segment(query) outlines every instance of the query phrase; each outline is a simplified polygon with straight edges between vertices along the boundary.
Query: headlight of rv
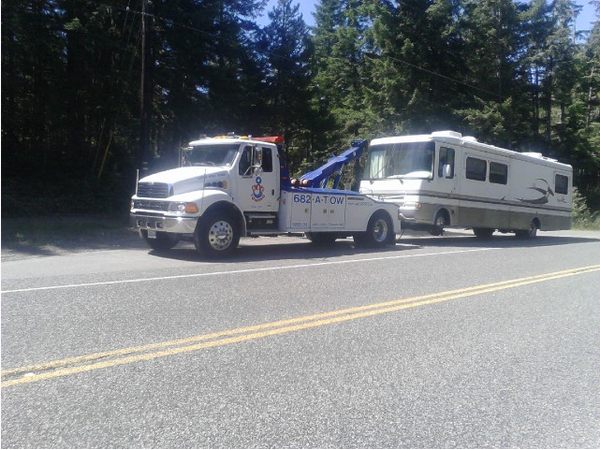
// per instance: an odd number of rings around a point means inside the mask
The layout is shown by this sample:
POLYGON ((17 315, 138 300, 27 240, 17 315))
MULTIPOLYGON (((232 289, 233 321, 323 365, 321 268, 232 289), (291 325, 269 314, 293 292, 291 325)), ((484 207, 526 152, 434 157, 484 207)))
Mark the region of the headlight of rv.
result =
POLYGON ((194 214, 199 211, 197 204, 193 202, 171 202, 168 209, 172 212, 183 213, 194 214))

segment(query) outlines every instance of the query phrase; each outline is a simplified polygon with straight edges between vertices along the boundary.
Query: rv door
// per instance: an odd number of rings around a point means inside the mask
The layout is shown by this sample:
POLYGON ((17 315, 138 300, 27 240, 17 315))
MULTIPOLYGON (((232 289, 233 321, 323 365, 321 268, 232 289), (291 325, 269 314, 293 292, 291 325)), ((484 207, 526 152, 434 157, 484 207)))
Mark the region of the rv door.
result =
POLYGON ((438 150, 437 171, 436 170, 437 183, 441 190, 447 193, 454 193, 456 189, 456 175, 455 177, 456 169, 456 149, 445 146, 440 146, 438 150))

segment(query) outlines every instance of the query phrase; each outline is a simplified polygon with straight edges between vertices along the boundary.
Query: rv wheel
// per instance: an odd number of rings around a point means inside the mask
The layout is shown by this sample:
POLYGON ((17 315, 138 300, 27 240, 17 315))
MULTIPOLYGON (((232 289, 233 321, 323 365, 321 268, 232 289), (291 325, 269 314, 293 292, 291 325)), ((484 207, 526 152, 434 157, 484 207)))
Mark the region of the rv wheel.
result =
POLYGON ((530 224, 529 229, 525 230, 516 230, 515 234, 517 238, 522 239, 533 239, 537 236, 537 232, 539 228, 539 224, 535 218, 530 224))
POLYGON ((435 218, 434 223, 431 229, 430 233, 434 236, 442 236, 444 232, 444 228, 448 223, 447 219, 446 214, 441 211, 439 212, 438 212, 435 218))
POLYGON ((480 239, 489 239, 493 236, 494 229, 486 228, 473 228, 473 231, 476 237, 480 239))

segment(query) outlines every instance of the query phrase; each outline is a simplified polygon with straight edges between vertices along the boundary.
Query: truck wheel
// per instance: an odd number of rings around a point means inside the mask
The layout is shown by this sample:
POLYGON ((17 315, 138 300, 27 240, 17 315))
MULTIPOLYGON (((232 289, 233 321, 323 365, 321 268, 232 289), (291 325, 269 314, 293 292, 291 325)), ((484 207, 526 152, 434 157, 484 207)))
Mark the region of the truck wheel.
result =
POLYGON ((382 247, 390 244, 394 241, 395 237, 393 226, 390 219, 386 214, 380 212, 374 214, 369 221, 366 232, 362 234, 354 236, 355 243, 360 246, 377 247, 382 247))
POLYGON ((148 238, 148 234, 147 230, 141 230, 142 236, 146 242, 153 250, 158 251, 164 251, 168 250, 172 248, 177 244, 179 240, 176 234, 163 232, 156 232, 156 239, 148 238))
POLYGON ((480 239, 489 239, 493 236, 494 229, 488 228, 473 228, 473 231, 476 237, 480 239))
POLYGON ((194 243, 197 251, 201 254, 213 257, 222 257, 229 256, 237 247, 239 242, 240 236, 238 225, 233 217, 225 212, 210 213, 205 217, 200 218, 194 236, 194 243))
POLYGON ((318 246, 322 246, 324 247, 333 245, 337 237, 334 233, 322 232, 314 232, 310 233, 306 233, 307 238, 310 240, 313 245, 318 246))

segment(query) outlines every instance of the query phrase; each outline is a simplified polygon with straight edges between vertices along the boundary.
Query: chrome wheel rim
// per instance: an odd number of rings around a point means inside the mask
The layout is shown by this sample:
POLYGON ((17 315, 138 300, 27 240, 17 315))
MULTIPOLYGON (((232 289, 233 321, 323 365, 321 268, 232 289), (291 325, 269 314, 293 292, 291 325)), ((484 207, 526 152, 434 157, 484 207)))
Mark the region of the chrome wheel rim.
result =
POLYGON ((385 241, 388 237, 389 229, 387 222, 383 219, 378 219, 375 223, 373 229, 373 237, 376 242, 380 243, 385 241))
POLYGON ((220 220, 213 223, 209 230, 208 235, 208 242, 212 248, 218 251, 222 251, 228 248, 232 244, 233 238, 233 228, 228 222, 223 220, 220 220))

